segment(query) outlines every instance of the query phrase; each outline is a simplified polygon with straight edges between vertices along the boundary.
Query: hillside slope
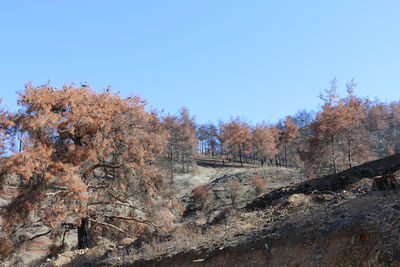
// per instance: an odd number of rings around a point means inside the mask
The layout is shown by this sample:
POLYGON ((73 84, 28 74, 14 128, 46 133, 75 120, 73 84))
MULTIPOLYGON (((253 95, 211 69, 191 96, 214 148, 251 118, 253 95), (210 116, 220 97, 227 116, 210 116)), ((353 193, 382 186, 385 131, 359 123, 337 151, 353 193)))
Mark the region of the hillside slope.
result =
MULTIPOLYGON (((108 249, 97 253, 85 253, 76 257, 64 266, 251 266, 399 266, 400 262, 400 195, 399 189, 388 191, 372 191, 374 185, 373 178, 388 174, 396 175, 400 167, 400 157, 395 155, 383 159, 367 163, 336 174, 285 186, 269 192, 259 198, 249 202, 241 209, 228 209, 224 219, 213 225, 192 226, 189 233, 188 228, 180 228, 181 233, 171 237, 147 240, 140 244, 108 249)), ((190 215, 183 223, 193 221, 190 215)))

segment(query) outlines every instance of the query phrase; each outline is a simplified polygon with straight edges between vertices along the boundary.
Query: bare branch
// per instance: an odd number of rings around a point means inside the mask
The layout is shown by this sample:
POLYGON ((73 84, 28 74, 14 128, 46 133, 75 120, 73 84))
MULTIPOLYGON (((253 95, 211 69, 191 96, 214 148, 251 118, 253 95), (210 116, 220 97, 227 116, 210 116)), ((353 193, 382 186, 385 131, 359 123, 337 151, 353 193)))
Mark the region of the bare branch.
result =
POLYGON ((116 219, 127 220, 134 221, 140 223, 153 225, 153 226, 157 227, 157 225, 155 225, 149 221, 146 221, 133 218, 129 217, 118 216, 110 215, 104 214, 106 215, 101 215, 101 216, 111 219, 116 219))
POLYGON ((88 175, 96 169, 99 168, 106 168, 115 169, 119 168, 123 166, 122 164, 106 163, 98 163, 86 169, 83 174, 83 177, 87 177, 87 175, 88 175))
POLYGON ((128 207, 133 209, 138 210, 142 212, 146 212, 145 211, 141 209, 126 203, 118 202, 110 202, 104 201, 100 201, 98 202, 94 202, 88 203, 88 206, 99 205, 109 205, 107 204, 116 205, 128 207))
POLYGON ((52 232, 52 230, 48 230, 47 232, 40 234, 38 234, 26 240, 27 241, 31 241, 36 238, 46 235, 52 232))
POLYGON ((107 223, 98 221, 94 219, 90 218, 89 217, 89 221, 91 221, 98 224, 109 227, 117 231, 122 233, 131 238, 135 238, 134 237, 130 235, 130 234, 118 227, 114 225, 107 223))

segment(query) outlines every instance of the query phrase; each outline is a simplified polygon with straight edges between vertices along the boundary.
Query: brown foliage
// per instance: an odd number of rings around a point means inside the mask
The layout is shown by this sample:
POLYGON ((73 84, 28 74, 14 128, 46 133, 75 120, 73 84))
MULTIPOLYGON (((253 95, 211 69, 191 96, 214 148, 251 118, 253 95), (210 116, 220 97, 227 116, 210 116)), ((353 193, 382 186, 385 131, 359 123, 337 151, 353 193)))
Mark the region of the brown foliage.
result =
POLYGON ((262 193, 267 189, 267 185, 266 180, 262 178, 263 177, 256 175, 252 180, 252 184, 255 191, 257 195, 261 194, 262 193))
POLYGON ((312 134, 308 141, 308 150, 303 148, 303 150, 300 154, 305 162, 308 169, 316 171, 321 174, 326 173, 324 170, 328 169, 331 171, 336 172, 347 167, 351 167, 356 163, 362 162, 370 158, 370 147, 369 138, 366 132, 365 125, 367 100, 355 96, 353 91, 354 81, 348 84, 347 96, 341 99, 336 92, 336 85, 337 81, 333 80, 331 84, 331 88, 325 91, 326 95, 321 95, 321 98, 324 102, 322 109, 317 115, 316 120, 311 124, 312 134))
POLYGON ((195 122, 195 118, 190 116, 190 111, 186 108, 181 108, 179 116, 166 115, 163 119, 163 125, 166 130, 169 134, 168 140, 167 151, 171 166, 170 167, 171 175, 173 172, 173 161, 180 161, 182 165, 182 171, 185 171, 185 164, 189 170, 189 164, 193 162, 196 151, 197 142, 195 122))
POLYGON ((279 131, 276 127, 264 125, 257 125, 253 130, 252 135, 253 147, 255 152, 263 164, 267 162, 268 159, 273 159, 278 153, 278 145, 279 131))
POLYGON ((220 124, 220 138, 222 146, 225 151, 234 155, 238 155, 240 160, 241 166, 243 166, 243 156, 251 152, 252 146, 252 134, 247 123, 242 121, 237 118, 226 124, 220 124))
POLYGON ((385 129, 388 125, 389 111, 387 107, 381 103, 372 106, 368 109, 367 114, 367 122, 368 128, 372 131, 376 132, 385 129))
POLYGON ((292 118, 289 116, 284 120, 282 129, 279 133, 279 138, 280 144, 283 148, 284 158, 284 164, 287 168, 288 164, 288 162, 287 155, 288 146, 299 134, 299 127, 294 123, 292 118))
POLYGON ((208 185, 200 185, 193 189, 192 194, 195 202, 202 206, 209 200, 211 199, 213 195, 212 194, 211 187, 208 185))
POLYGON ((228 194, 229 199, 231 200, 232 206, 234 208, 236 208, 237 202, 240 196, 240 193, 239 195, 242 186, 241 185, 239 181, 235 180, 230 180, 225 183, 224 187, 228 194))
MULTIPOLYGON (((12 121, 9 113, 7 112, 2 108, 0 108, 0 156, 3 155, 6 150, 7 146, 7 142, 10 141, 10 135, 7 133, 9 132, 11 127, 14 125, 12 121)), ((0 105, 2 101, 0 98, 0 105)))
POLYGON ((299 135, 299 131, 298 133, 299 128, 293 121, 293 119, 289 116, 287 116, 283 124, 283 128, 280 133, 280 138, 281 142, 288 144, 299 135))
POLYGON ((185 153, 189 154, 193 154, 195 151, 197 143, 196 131, 195 122, 195 118, 190 115, 190 112, 188 108, 181 108, 180 113, 180 117, 179 115, 178 121, 180 125, 180 129, 181 141, 180 139, 182 149, 185 153))
POLYGON ((12 121, 25 136, 22 152, 11 155, 0 168, 1 173, 15 173, 21 177, 20 193, 7 208, 4 216, 9 224, 23 223, 28 212, 39 210, 38 215, 52 227, 58 227, 68 214, 77 218, 85 216, 97 216, 100 211, 89 207, 86 203, 96 201, 124 200, 132 193, 124 186, 133 181, 138 181, 142 191, 151 197, 160 185, 160 178, 151 163, 164 147, 166 136, 156 115, 145 111, 145 103, 138 97, 122 98, 110 92, 97 93, 86 87, 77 88, 66 85, 60 90, 48 86, 34 87, 28 84, 20 95, 18 104, 22 107, 22 111, 14 115, 12 121), (113 175, 112 179, 96 179, 94 173, 99 170, 113 175), (53 203, 41 210, 40 203, 53 203), (133 175, 126 175, 128 169, 133 175))
POLYGON ((0 250, 0 259, 3 260, 8 258, 11 254, 14 248, 13 242, 7 237, 0 237, 0 245, 1 243, 0 250))

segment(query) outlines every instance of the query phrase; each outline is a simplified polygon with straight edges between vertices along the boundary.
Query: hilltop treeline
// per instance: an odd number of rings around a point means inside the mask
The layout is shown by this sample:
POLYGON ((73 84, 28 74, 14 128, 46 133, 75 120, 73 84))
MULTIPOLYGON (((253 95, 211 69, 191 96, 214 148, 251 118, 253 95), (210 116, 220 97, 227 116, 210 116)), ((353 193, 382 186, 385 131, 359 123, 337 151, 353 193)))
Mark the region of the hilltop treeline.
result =
POLYGON ((334 173, 364 162, 395 153, 399 148, 400 108, 400 102, 382 103, 377 100, 372 101, 367 98, 358 97, 354 91, 356 84, 352 81, 346 84, 347 94, 342 97, 337 92, 337 81, 333 80, 329 89, 320 94, 321 106, 317 112, 302 110, 292 116, 288 116, 275 124, 262 124, 251 125, 244 121, 236 118, 228 122, 221 122, 217 125, 210 123, 197 126, 197 135, 200 153, 223 158, 231 158, 240 162, 254 162, 261 165, 265 164, 281 166, 301 167, 312 177, 325 174, 334 173))

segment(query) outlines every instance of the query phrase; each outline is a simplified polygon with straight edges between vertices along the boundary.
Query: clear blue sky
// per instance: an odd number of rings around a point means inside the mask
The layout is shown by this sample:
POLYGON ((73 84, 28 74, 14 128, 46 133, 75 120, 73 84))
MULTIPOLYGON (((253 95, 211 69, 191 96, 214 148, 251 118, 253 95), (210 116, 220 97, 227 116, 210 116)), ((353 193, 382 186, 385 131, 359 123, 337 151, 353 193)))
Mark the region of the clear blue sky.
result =
POLYGON ((21 1, 0 1, 0 95, 10 109, 15 110, 16 90, 20 90, 26 82, 31 81, 37 86, 50 80, 53 85, 60 87, 65 83, 88 81, 91 86, 98 90, 110 85, 123 96, 137 94, 148 100, 150 105, 174 114, 180 106, 187 106, 200 122, 226 120, 233 116, 242 116, 254 123, 264 120, 275 121, 302 108, 315 109, 319 104, 318 93, 329 85, 329 81, 335 77, 339 80, 342 93, 346 81, 354 78, 359 85, 355 92, 362 96, 378 97, 384 100, 399 100, 400 60, 400 1, 337 0, 333 1, 282 0, 270 1, 237 1, 233 0, 191 1, 154 0, 150 1, 73 1, 21 1))

